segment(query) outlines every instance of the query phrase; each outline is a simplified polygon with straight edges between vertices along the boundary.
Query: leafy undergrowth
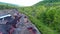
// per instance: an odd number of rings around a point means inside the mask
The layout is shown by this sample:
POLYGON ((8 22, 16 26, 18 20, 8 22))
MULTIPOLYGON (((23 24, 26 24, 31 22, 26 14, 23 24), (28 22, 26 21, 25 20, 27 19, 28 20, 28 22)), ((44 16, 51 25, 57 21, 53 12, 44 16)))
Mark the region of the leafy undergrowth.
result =
POLYGON ((31 15, 27 15, 29 16, 29 18, 34 25, 35 23, 36 28, 37 27, 41 34, 57 34, 55 31, 46 26, 41 22, 37 19, 31 16, 31 15))

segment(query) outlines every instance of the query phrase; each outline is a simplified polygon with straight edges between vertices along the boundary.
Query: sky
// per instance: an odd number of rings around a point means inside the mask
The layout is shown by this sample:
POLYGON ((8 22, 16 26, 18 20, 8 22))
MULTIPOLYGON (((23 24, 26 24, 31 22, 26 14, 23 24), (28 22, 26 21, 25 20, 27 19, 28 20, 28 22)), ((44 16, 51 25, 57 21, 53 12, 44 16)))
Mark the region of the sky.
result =
POLYGON ((43 0, 0 0, 0 2, 10 3, 11 4, 15 4, 21 6, 31 6, 43 0))

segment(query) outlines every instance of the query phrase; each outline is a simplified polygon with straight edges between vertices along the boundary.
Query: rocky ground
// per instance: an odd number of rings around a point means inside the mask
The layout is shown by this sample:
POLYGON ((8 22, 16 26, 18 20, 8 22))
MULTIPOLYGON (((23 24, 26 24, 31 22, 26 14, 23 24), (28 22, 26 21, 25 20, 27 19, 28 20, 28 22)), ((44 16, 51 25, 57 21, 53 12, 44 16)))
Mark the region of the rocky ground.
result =
MULTIPOLYGON (((35 26, 34 24, 31 23, 31 21, 28 19, 28 17, 25 15, 24 14, 20 14, 20 16, 23 16, 20 18, 20 22, 19 22, 16 24, 17 28, 14 28, 14 30, 12 34, 41 34, 35 26), (25 16, 27 17, 25 18, 25 16), (29 27, 30 29, 28 29, 29 27), (32 30, 31 28, 33 28, 32 30), (31 28, 30 28, 31 27, 31 28)), ((6 27, 5 26, 7 26, 7 25, 3 25, 4 26, 0 25, 0 30, 2 30, 3 32, 6 32, 4 31, 5 29, 10 29, 6 27)), ((4 12, 0 12, 0 14, 4 12)), ((8 33, 4 33, 4 34, 8 34, 8 33)), ((11 12, 12 10, 10 10, 11 12)), ((10 27, 9 25, 8 27, 10 27)), ((8 11, 8 10, 7 10, 8 11)), ((14 10, 15 11, 15 10, 14 10)), ((14 12, 13 12, 14 13, 14 12)))

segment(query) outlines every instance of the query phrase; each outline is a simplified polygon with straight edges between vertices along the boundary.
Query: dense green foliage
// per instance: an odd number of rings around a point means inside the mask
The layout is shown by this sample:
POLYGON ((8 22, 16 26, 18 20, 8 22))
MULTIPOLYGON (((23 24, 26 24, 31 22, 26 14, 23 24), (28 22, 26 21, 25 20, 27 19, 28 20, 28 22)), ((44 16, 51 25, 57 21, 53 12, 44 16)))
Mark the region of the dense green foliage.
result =
POLYGON ((42 34, 60 34, 60 27, 59 26, 60 26, 60 1, 57 0, 56 1, 50 0, 54 2, 51 2, 49 1, 48 3, 47 1, 43 1, 39 3, 38 4, 30 7, 26 7, 24 8, 24 7, 18 9, 20 9, 20 12, 25 13, 25 14, 28 13, 28 15, 34 16, 33 17, 30 17, 30 19, 32 21, 32 23, 34 23, 37 27, 42 32, 42 34), (46 27, 48 27, 46 28, 46 27), (47 29, 48 28, 48 29, 47 29), (50 31, 51 30, 51 31, 50 31))
POLYGON ((60 26, 59 28, 60 24, 60 0, 45 0, 43 1, 42 1, 30 7, 19 7, 8 5, 0 5, 0 9, 12 9, 16 8, 17 9, 22 13, 26 14, 28 16, 32 23, 36 25, 36 26, 39 30, 39 32, 40 30, 42 34, 60 34, 60 26))

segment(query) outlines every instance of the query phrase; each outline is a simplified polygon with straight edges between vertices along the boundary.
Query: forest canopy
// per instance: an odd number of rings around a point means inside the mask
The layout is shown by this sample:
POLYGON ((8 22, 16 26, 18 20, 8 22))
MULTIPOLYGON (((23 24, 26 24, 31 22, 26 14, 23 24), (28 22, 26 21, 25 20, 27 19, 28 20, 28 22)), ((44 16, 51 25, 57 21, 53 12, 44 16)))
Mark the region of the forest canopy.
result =
POLYGON ((35 24, 35 25, 42 34, 60 34, 60 0, 45 0, 43 1, 42 1, 32 6, 28 7, 18 7, 13 5, 5 4, 0 4, 0 10, 5 9, 17 9, 18 11, 27 15, 33 24, 35 24))

